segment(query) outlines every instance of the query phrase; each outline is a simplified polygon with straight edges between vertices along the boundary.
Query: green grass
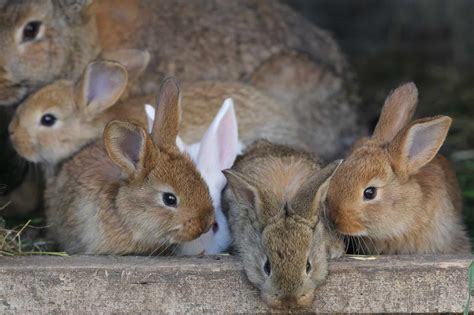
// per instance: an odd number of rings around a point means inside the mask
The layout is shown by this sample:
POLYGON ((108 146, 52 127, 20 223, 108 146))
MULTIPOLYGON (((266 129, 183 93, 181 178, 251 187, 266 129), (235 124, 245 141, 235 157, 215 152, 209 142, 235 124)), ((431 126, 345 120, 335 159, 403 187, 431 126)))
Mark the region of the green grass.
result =
POLYGON ((464 310, 464 315, 465 315, 469 314, 471 307, 471 300, 472 290, 474 275, 474 260, 473 263, 472 261, 468 270, 468 297, 464 310))

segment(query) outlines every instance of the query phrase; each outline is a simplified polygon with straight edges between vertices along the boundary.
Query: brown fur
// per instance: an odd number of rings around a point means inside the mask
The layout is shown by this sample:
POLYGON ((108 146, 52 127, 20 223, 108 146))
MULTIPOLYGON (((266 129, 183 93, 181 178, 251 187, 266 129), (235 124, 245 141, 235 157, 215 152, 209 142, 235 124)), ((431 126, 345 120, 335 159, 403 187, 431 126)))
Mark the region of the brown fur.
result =
MULTIPOLYGON (((154 1, 106 0, 99 3, 97 19, 102 47, 106 50, 135 47, 150 50, 152 57, 151 66, 136 88, 135 93, 151 93, 160 78, 169 75, 175 76, 186 82, 205 80, 222 81, 246 81, 282 104, 294 109, 301 126, 307 128, 298 135, 306 140, 323 158, 332 159, 348 148, 355 138, 366 132, 357 123, 357 111, 354 106, 358 101, 351 86, 351 75, 346 63, 337 46, 327 34, 309 23, 289 8, 275 1, 260 1, 248 0, 235 2, 223 1, 154 1)), ((280 117, 273 115, 266 118, 277 123, 280 117)))
POLYGON ((308 137, 303 137, 308 131, 309 126, 299 125, 296 119, 295 110, 292 106, 284 106, 276 102, 251 86, 238 83, 204 81, 183 85, 183 108, 182 127, 180 131, 181 137, 188 143, 193 143, 199 141, 221 106, 225 98, 231 97, 234 101, 239 130, 239 138, 245 144, 249 144, 258 139, 265 138, 280 144, 289 144, 317 152, 317 146, 313 146, 314 142, 308 137))
MULTIPOLYGON (((48 221, 53 236, 65 250, 72 253, 111 254, 159 254, 174 244, 192 240, 208 230, 214 219, 212 203, 205 183, 189 157, 180 153, 176 145, 170 145, 169 140, 160 138, 158 142, 153 141, 146 130, 134 124, 126 122, 112 121, 107 126, 104 132, 104 146, 100 141, 84 149, 70 160, 65 162, 58 175, 48 178, 47 188, 45 196, 48 221), (161 198, 164 193, 173 193, 179 200, 176 208, 165 206, 161 198)), ((162 97, 159 105, 162 110, 157 114, 174 118, 180 109, 179 103, 167 103, 179 97, 167 99, 162 97)), ((177 134, 173 132, 178 124, 178 121, 164 125, 155 124, 153 133, 158 132, 168 135, 169 139, 176 138, 177 134)), ((164 92, 173 88, 174 82, 165 82, 164 92)))
POLYGON ((127 84, 127 78, 125 69, 117 63, 103 61, 89 64, 88 69, 97 68, 102 74, 116 77, 113 81, 117 84, 117 88, 110 92, 107 98, 87 101, 88 93, 87 88, 88 84, 94 84, 86 71, 78 82, 66 80, 59 80, 41 89, 30 97, 18 108, 9 128, 11 141, 20 155, 31 162, 40 162, 47 167, 51 167, 70 157, 83 147, 101 136, 105 125, 113 119, 135 120, 146 127, 146 118, 143 106, 145 102, 151 101, 150 98, 139 98, 117 102, 124 91, 127 84), (52 114, 59 120, 51 127, 45 127, 40 124, 41 117, 46 114, 52 114))
POLYGON ((388 97, 372 139, 366 139, 357 143, 352 152, 337 171, 330 185, 328 196, 331 217, 337 230, 342 234, 360 237, 360 252, 368 254, 418 254, 441 253, 470 253, 470 246, 461 215, 462 201, 455 175, 447 160, 436 154, 444 141, 451 122, 450 117, 440 116, 422 119, 409 123, 415 110, 417 99, 417 89, 412 83, 397 89, 388 97), (377 187, 377 196, 372 200, 364 200, 363 191, 370 186, 377 187), (411 148, 409 143, 414 143, 418 147, 411 148))
POLYGON ((100 51, 100 46, 98 42, 95 20, 87 9, 76 11, 73 6, 62 5, 63 0, 27 0, 23 1, 9 0, 0 7, 0 64, 0 105, 10 105, 19 104, 26 96, 42 86, 60 78, 77 78, 90 60, 94 60, 100 51), (44 35, 40 40, 21 43, 20 33, 25 24, 31 21, 42 21, 45 27, 44 35))
POLYGON ((307 21, 287 6, 274 1, 261 1, 247 0, 239 1, 201 0, 195 1, 117 0, 83 1, 68 5, 63 4, 64 0, 18 1, 11 0, 4 4, 0 12, 0 20, 9 21, 0 26, 0 40, 3 44, 0 53, 0 104, 15 105, 29 94, 57 79, 77 79, 87 63, 97 58, 100 52, 107 56, 108 52, 124 49, 136 48, 150 51, 150 66, 139 80, 132 80, 131 95, 145 95, 156 93, 159 82, 166 76, 174 76, 187 83, 204 80, 249 82, 284 105, 298 108, 300 118, 308 129, 318 132, 300 135, 308 137, 324 158, 331 158, 347 148, 357 134, 364 134, 363 130, 357 127, 357 111, 354 105, 358 101, 350 87, 351 75, 344 57, 330 36, 307 21), (44 21, 46 36, 40 40, 24 44, 13 43, 13 34, 31 19, 44 21), (19 55, 14 54, 20 44, 23 52, 19 55))
MULTIPOLYGON (((276 1, 243 0, 239 1, 203 0, 192 1, 142 0, 90 0, 70 2, 63 0, 9 0, 0 3, 0 105, 17 106, 30 94, 58 79, 76 80, 89 62, 96 59, 102 53, 109 60, 108 53, 125 48, 137 48, 151 51, 151 65, 140 80, 134 80, 130 90, 125 95, 141 96, 156 93, 159 82, 166 76, 175 76, 184 82, 205 80, 249 82, 282 104, 298 109, 298 138, 310 144, 312 150, 329 160, 346 150, 357 135, 365 134, 365 129, 357 125, 357 97, 352 86, 352 74, 336 43, 331 37, 288 7, 276 1), (41 20, 45 26, 45 36, 38 40, 21 44, 15 37, 28 21, 41 20)), ((275 120, 272 125, 277 126, 284 117, 270 115, 265 121, 275 120)), ((283 133, 289 122, 280 129, 275 128, 274 132, 283 133)))
POLYGON ((250 147, 247 153, 237 160, 232 170, 226 171, 228 185, 223 194, 223 206, 227 211, 235 245, 244 262, 244 267, 249 280, 260 289, 263 299, 272 307, 280 308, 295 307, 308 307, 312 302, 314 288, 327 277, 327 257, 335 257, 341 255, 343 251, 342 244, 331 236, 325 227, 320 215, 324 208, 324 202, 328 179, 340 162, 334 163, 322 170, 317 158, 307 153, 279 145, 275 145, 265 141, 260 141, 250 147), (267 259, 271 267, 270 276, 266 275, 264 270, 267 259), (311 270, 306 273, 307 263, 311 264, 311 270))

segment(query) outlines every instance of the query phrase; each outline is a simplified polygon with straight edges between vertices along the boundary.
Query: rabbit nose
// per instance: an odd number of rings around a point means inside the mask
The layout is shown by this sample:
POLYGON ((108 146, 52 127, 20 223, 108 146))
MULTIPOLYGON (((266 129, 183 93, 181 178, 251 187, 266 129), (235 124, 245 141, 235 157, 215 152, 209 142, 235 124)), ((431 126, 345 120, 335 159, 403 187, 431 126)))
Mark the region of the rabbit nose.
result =
POLYGON ((306 296, 302 297, 291 296, 287 296, 280 299, 280 302, 283 307, 283 308, 290 309, 297 309, 306 308, 310 306, 312 301, 312 299, 309 295, 307 299, 306 296))

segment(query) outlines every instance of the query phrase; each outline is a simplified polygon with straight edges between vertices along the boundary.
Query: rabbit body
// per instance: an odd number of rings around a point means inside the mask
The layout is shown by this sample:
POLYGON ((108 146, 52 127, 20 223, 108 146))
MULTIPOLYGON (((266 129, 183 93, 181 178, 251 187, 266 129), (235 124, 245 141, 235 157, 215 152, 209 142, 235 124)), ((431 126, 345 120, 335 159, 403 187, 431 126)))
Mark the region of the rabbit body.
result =
POLYGON ((455 174, 447 160, 437 153, 446 137, 451 121, 448 116, 439 116, 411 121, 416 108, 418 92, 415 85, 410 83, 402 86, 392 92, 385 102, 379 121, 371 138, 362 139, 355 144, 352 152, 342 164, 331 181, 328 196, 330 215, 337 231, 345 235, 359 237, 362 248, 355 249, 360 253, 367 254, 407 254, 470 253, 469 239, 462 218, 462 198, 455 174))
POLYGON ((124 0, 82 1, 72 4, 64 0, 4 1, 0 7, 0 21, 10 21, 0 25, 0 40, 3 44, 0 50, 0 105, 17 105, 29 94, 56 79, 78 79, 87 63, 110 51, 134 48, 150 51, 150 65, 140 78, 131 82, 130 95, 140 96, 154 93, 164 76, 175 76, 184 82, 193 82, 202 80, 237 81, 250 83, 285 106, 296 104, 301 119, 317 131, 312 136, 320 154, 326 158, 331 158, 344 151, 356 136, 364 133, 363 129, 357 126, 356 98, 351 85, 351 75, 346 62, 333 39, 288 7, 277 2, 248 0, 235 2, 230 1, 140 1, 124 0))
MULTIPOLYGON (((352 76, 345 59, 334 40, 325 32, 313 25, 287 6, 275 1, 261 1, 247 0, 234 2, 217 0, 181 1, 156 1, 106 0, 100 2, 96 8, 100 42, 104 50, 128 48, 147 49, 152 56, 148 70, 135 85, 135 93, 149 93, 154 91, 159 80, 171 74, 184 82, 194 82, 202 80, 244 82, 253 85, 283 105, 296 106, 299 117, 316 132, 312 136, 322 158, 332 159, 347 149, 357 136, 365 135, 364 127, 358 126, 356 105, 358 101, 352 86, 352 76)), ((268 120, 279 120, 279 117, 269 116, 268 120)))
POLYGON ((169 79, 162 89, 157 116, 150 136, 144 128, 129 122, 111 121, 104 130, 104 143, 99 141, 84 148, 69 160, 63 162, 56 176, 48 177, 45 195, 46 211, 52 237, 59 242, 62 248, 71 253, 108 254, 161 254, 167 249, 182 242, 191 241, 207 231, 214 221, 214 211, 208 188, 189 156, 180 152, 176 144, 178 133, 180 111, 178 87, 169 79))
POLYGON ((342 242, 333 237, 332 233, 326 229, 324 222, 325 193, 329 178, 340 162, 333 163, 322 169, 318 158, 310 154, 284 146, 272 144, 262 140, 249 147, 248 151, 238 158, 231 170, 225 171, 228 183, 223 195, 223 207, 228 217, 236 250, 242 258, 246 273, 250 281, 261 290, 262 297, 270 306, 278 308, 293 307, 308 307, 312 301, 314 288, 327 277, 327 258, 341 256, 344 251, 342 242))

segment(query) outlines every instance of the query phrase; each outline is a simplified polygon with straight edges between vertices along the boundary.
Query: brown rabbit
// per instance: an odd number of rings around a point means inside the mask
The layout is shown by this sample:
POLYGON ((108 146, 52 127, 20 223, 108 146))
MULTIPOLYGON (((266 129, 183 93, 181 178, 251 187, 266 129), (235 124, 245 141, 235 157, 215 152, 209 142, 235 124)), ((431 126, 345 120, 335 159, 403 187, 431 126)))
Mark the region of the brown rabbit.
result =
POLYGON ((252 0, 232 1, 202 0, 195 1, 133 0, 84 0, 72 2, 64 0, 39 0, 11 1, 2 0, 0 7, 0 104, 15 105, 38 88, 58 79, 77 79, 87 64, 99 56, 100 51, 112 51, 125 48, 148 49, 151 54, 150 66, 141 80, 134 81, 131 91, 136 95, 147 95, 155 92, 158 83, 165 76, 175 76, 184 82, 203 80, 248 81, 284 105, 296 105, 301 119, 317 132, 312 137, 323 157, 333 157, 346 148, 362 129, 357 125, 354 93, 349 89, 351 76, 344 58, 330 36, 307 21, 288 7, 275 1, 256 1, 252 0))
POLYGON ((134 119, 146 127, 146 117, 143 105, 150 98, 140 98, 122 101, 118 101, 126 89, 128 80, 128 72, 120 63, 106 61, 97 61, 89 64, 78 82, 67 80, 59 80, 41 89, 30 97, 18 108, 9 128, 11 142, 20 155, 31 162, 40 163, 48 169, 68 158, 85 146, 101 136, 105 125, 113 119, 134 119))
POLYGON ((258 141, 242 156, 238 158, 232 169, 225 172, 229 184, 223 194, 223 205, 227 212, 235 246, 239 254, 242 258, 247 277, 261 292, 263 299, 269 306, 277 308, 296 307, 309 307, 313 299, 314 290, 328 275, 328 257, 337 257, 342 255, 344 251, 342 241, 335 239, 326 228, 322 213, 325 209, 325 198, 329 180, 340 162, 339 160, 322 169, 319 160, 313 155, 284 146, 272 144, 266 141, 258 141))
POLYGON ((168 247, 181 242, 193 240, 210 228, 214 219, 212 202, 206 185, 190 158, 186 155, 181 153, 176 144, 180 114, 179 91, 174 81, 168 79, 163 86, 151 137, 144 128, 129 122, 111 121, 104 130, 104 144, 99 142, 85 148, 71 159, 64 162, 58 175, 48 179, 45 197, 47 216, 52 235, 68 253, 115 254, 146 254, 161 253, 168 247))
POLYGON ((338 232, 346 235, 359 237, 359 252, 369 254, 418 254, 441 253, 470 253, 469 241, 462 218, 462 200, 456 177, 447 160, 437 153, 444 141, 451 123, 451 118, 442 116, 420 119, 410 123, 416 107, 418 91, 412 82, 398 88, 391 93, 386 100, 378 123, 371 138, 363 139, 356 143, 351 154, 342 164, 332 179, 328 194, 331 218, 338 232))
POLYGON ((97 30, 94 18, 86 1, 77 1, 73 4, 66 0, 27 0, 23 1, 9 0, 0 0, 0 7, 0 69, 0 105, 17 105, 31 93, 41 87, 58 79, 76 79, 83 71, 87 64, 98 56, 101 49, 97 37, 97 30))
MULTIPOLYGON (((144 124, 143 104, 153 101, 153 96, 135 98, 118 101, 127 85, 127 71, 118 63, 106 61, 97 61, 90 64, 78 82, 67 80, 59 80, 41 89, 28 98, 18 109, 10 125, 10 133, 11 141, 22 157, 32 162, 39 162, 48 167, 53 167, 64 160, 101 135, 105 124, 112 119, 134 118, 144 124)), ((182 101, 183 105, 183 119, 179 135, 188 143, 198 142, 214 118, 224 99, 231 97, 234 101, 239 124, 240 137, 245 145, 263 137, 281 144, 291 144, 309 150, 318 151, 317 143, 313 141, 318 133, 308 125, 299 122, 294 107, 281 105, 251 86, 239 83, 202 81, 183 85, 182 101)), ((128 64, 127 69, 144 68, 141 64, 135 61, 133 66, 128 64)), ((120 58, 125 61, 131 58, 120 58)), ((143 63, 148 60, 144 57, 143 63)))

